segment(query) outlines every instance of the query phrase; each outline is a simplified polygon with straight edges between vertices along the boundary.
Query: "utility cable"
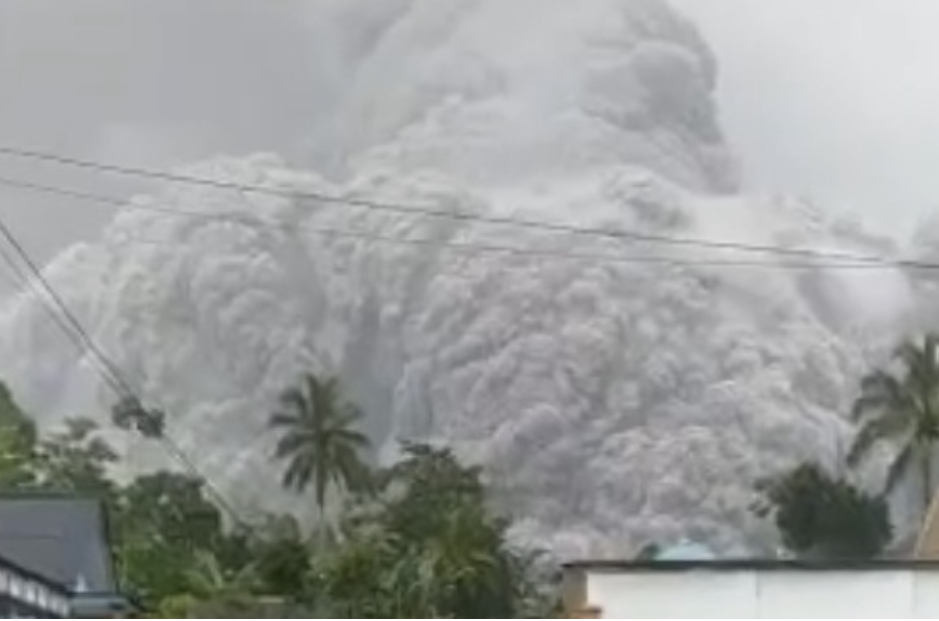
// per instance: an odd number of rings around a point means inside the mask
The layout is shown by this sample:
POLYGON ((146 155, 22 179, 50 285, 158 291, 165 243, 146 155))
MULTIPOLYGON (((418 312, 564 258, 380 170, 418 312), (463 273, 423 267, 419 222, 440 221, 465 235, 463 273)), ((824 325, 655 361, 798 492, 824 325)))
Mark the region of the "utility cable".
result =
MULTIPOLYGON (((40 301, 66 336, 76 347, 80 353, 90 352, 98 367, 103 379, 119 399, 129 397, 142 404, 140 397, 117 366, 94 340, 49 281, 5 221, 0 216, 0 235, 14 251, 27 268, 23 269, 4 248, 0 247, 0 257, 27 286, 36 291, 35 283, 39 285, 40 301)), ((240 526, 245 524, 215 484, 206 475, 202 473, 177 442, 165 430, 157 437, 167 452, 184 466, 192 476, 203 482, 222 510, 240 526)))
POLYGON ((368 198, 335 196, 319 192, 286 190, 269 186, 224 181, 189 175, 96 161, 46 152, 0 145, 0 155, 126 176, 292 199, 304 199, 326 203, 339 204, 402 214, 415 214, 462 221, 511 226, 580 235, 601 237, 674 246, 687 246, 711 249, 818 259, 830 259, 869 263, 884 262, 884 257, 851 253, 725 241, 670 236, 634 231, 588 227, 503 216, 491 216, 443 209, 425 205, 407 204, 368 198))
MULTIPOLYGON (((330 228, 318 228, 265 221, 256 217, 243 214, 203 213, 155 205, 144 204, 94 193, 4 177, 0 177, 0 185, 23 190, 54 195, 136 211, 150 212, 176 217, 233 222, 263 228, 292 232, 303 231, 324 237, 362 240, 399 245, 432 247, 471 253, 493 253, 538 258, 556 258, 617 263, 709 267, 787 269, 805 270, 820 269, 858 269, 865 270, 896 269, 939 270, 939 264, 919 261, 868 257, 819 252, 815 256, 828 258, 828 262, 814 261, 757 261, 737 260, 685 259, 678 257, 630 255, 619 255, 604 253, 563 252, 529 249, 505 245, 408 238, 364 232, 330 228), (835 259, 841 256, 854 258, 835 259)), ((159 245, 166 242, 137 238, 143 244, 159 245)), ((780 252, 785 256, 790 256, 788 252, 780 252)))

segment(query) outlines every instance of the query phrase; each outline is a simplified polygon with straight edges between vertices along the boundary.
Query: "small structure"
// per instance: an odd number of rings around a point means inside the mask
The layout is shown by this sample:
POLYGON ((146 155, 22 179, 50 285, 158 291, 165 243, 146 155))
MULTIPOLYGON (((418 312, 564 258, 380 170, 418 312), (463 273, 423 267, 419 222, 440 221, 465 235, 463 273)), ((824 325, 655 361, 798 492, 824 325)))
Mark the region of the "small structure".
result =
POLYGON ((86 593, 73 593, 70 600, 71 610, 71 618, 81 619, 102 618, 133 618, 138 609, 131 600, 121 595, 112 593, 86 593))
POLYGON ((0 559, 0 618, 71 618, 70 593, 64 586, 21 567, 5 559, 0 559))
POLYGON ((0 495, 0 553, 12 563, 55 585, 70 595, 70 618, 117 618, 131 616, 134 608, 129 600, 120 593, 114 571, 106 509, 101 501, 69 495, 16 493, 0 495))
POLYGON ((927 559, 907 561, 893 560, 863 561, 719 560, 705 547, 683 541, 677 546, 663 550, 653 559, 628 562, 586 561, 566 565, 564 577, 565 604, 569 618, 718 618, 722 619, 797 618, 939 618, 939 562, 927 559))

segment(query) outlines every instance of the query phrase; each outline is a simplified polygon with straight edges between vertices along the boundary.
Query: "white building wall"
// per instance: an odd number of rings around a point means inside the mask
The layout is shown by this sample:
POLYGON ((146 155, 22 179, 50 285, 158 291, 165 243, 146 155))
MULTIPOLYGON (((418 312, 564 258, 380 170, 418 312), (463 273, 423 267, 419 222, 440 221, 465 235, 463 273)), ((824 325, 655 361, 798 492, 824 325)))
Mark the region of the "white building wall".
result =
POLYGON ((604 618, 640 619, 673 618, 749 619, 756 618, 830 619, 939 618, 939 570, 892 569, 824 571, 820 570, 775 569, 771 570, 717 570, 622 572, 608 570, 587 572, 587 602, 600 608, 604 618))
POLYGON ((920 571, 915 573, 914 602, 913 606, 914 610, 914 618, 925 618, 939 619, 939 572, 920 571))
POLYGON ((644 573, 626 574, 604 573, 591 574, 588 578, 587 589, 588 603, 601 607, 604 618, 695 618, 708 619, 751 618, 756 606, 757 589, 755 575, 751 572, 690 572, 686 573, 644 573))
POLYGON ((913 611, 915 582, 913 571, 770 571, 759 574, 758 581, 759 587, 758 608, 754 616, 758 618, 824 619, 870 619, 911 618, 913 611))

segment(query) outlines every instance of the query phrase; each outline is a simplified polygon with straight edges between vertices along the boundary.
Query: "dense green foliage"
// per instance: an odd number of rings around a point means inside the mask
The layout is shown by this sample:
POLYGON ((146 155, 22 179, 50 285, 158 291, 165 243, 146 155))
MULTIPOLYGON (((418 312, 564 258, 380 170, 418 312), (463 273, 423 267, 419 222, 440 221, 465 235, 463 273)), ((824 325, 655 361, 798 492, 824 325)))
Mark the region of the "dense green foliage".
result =
POLYGON ((934 479, 936 446, 939 441, 939 334, 931 333, 918 340, 906 340, 894 351, 894 363, 890 368, 878 370, 862 379, 859 394, 852 411, 852 419, 859 427, 844 465, 853 470, 863 466, 876 448, 882 445, 892 453, 885 475, 882 495, 873 496, 863 493, 846 481, 834 479, 815 464, 804 464, 767 482, 757 485, 762 498, 756 507, 760 515, 773 515, 785 546, 800 556, 845 558, 878 556, 890 542, 893 532, 886 498, 902 483, 911 480, 919 484, 921 511, 928 511, 935 489, 934 479))
POLYGON ((485 493, 478 470, 461 466, 449 450, 412 445, 406 449, 406 457, 395 467, 379 474, 375 495, 361 498, 350 508, 342 524, 341 542, 322 557, 313 572, 312 592, 318 594, 320 607, 338 617, 381 618, 506 618, 542 615, 549 610, 531 580, 531 559, 511 550, 505 540, 505 523, 487 511, 485 493))
MULTIPOLYGON (((462 466, 449 451, 419 446, 407 447, 407 457, 389 471, 371 472, 363 463, 368 440, 355 428, 361 415, 341 398, 336 381, 306 377, 302 388, 285 392, 271 421, 272 431, 279 434, 277 456, 285 468, 284 486, 301 494, 310 484, 320 510, 335 498, 339 520, 333 532, 318 528, 319 523, 303 524, 291 517, 274 515, 250 526, 228 524, 201 480, 171 471, 151 472, 120 483, 111 477, 122 457, 105 441, 103 431, 93 420, 68 420, 60 429, 41 436, 4 387, 0 384, 0 482, 7 490, 73 492, 101 498, 108 508, 115 545, 114 555, 123 586, 159 618, 473 617, 543 616, 545 599, 535 586, 530 559, 511 550, 505 540, 505 523, 490 512, 479 470, 462 466)), ((157 441, 165 439, 165 417, 130 399, 119 402, 111 413, 115 428, 157 441)))
POLYGON ((834 479, 821 468, 812 464, 806 464, 759 486, 764 498, 758 508, 762 515, 772 515, 782 537, 783 545, 800 557, 836 559, 868 558, 878 556, 891 539, 892 531, 887 503, 882 497, 870 497, 846 482, 834 479))
MULTIPOLYGON (((449 449, 419 445, 404 447, 404 457, 392 468, 376 471, 368 466, 369 440, 359 428, 362 413, 345 399, 336 380, 305 376, 299 385, 284 392, 270 418, 275 461, 283 468, 283 487, 300 495, 310 492, 319 514, 308 523, 277 514, 249 525, 234 517, 217 493, 198 477, 165 470, 119 481, 112 477, 122 458, 104 439, 104 430, 91 420, 75 419, 43 435, 20 409, 7 389, 0 383, 0 483, 5 489, 66 492, 92 495, 106 502, 115 538, 115 556, 122 584, 160 618, 524 618, 554 616, 551 594, 557 592, 549 564, 513 548, 507 540, 507 523, 492 510, 480 469, 464 466, 449 449)), ((931 499, 934 449, 939 435, 939 336, 929 335, 921 344, 910 342, 897 349, 897 367, 865 378, 853 413, 860 429, 847 460, 849 466, 859 466, 879 443, 891 444, 897 454, 886 476, 885 495, 914 472, 921 478, 924 503, 931 499)), ((885 496, 870 496, 813 464, 805 464, 759 485, 758 513, 775 521, 785 547, 802 558, 865 558, 880 555, 893 535, 885 496)), ((164 444, 169 440, 166 415, 125 397, 110 412, 113 428, 164 444)), ((653 559, 658 546, 649 545, 638 558, 653 559)))

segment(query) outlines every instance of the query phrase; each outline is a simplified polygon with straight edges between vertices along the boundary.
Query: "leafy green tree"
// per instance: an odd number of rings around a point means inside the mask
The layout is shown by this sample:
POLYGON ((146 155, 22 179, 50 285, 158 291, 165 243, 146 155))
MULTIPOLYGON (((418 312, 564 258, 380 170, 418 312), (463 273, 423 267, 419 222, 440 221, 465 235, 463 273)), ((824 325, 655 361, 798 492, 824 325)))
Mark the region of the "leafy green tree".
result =
POLYGON ((228 565, 213 552, 199 551, 194 556, 194 562, 186 571, 188 586, 186 594, 169 597, 161 603, 163 613, 172 613, 172 618, 184 617, 189 618, 310 618, 294 605, 294 597, 271 594, 267 592, 257 561, 238 567, 228 565))
MULTIPOLYGON (((399 584, 398 575, 394 570, 405 561, 397 556, 399 546, 393 535, 377 525, 373 528, 363 528, 351 533, 353 537, 346 538, 341 545, 324 550, 315 558, 308 589, 311 605, 323 612, 325 618, 421 618, 419 612, 426 608, 408 591, 410 584, 399 584)), ((416 584, 416 572, 411 583, 416 584)))
POLYGON ((161 603, 155 615, 149 618, 198 618, 227 619, 242 618, 248 619, 269 618, 275 619, 294 618, 329 618, 322 616, 313 616, 305 610, 291 605, 275 598, 257 597, 247 594, 234 595, 217 598, 204 599, 191 595, 185 594, 168 598, 161 603))
POLYGON ((391 499, 386 506, 391 530, 401 534, 411 540, 419 540, 427 533, 438 532, 442 529, 443 523, 453 511, 468 506, 475 507, 484 506, 487 501, 485 488, 482 482, 482 471, 477 467, 468 467, 461 464, 450 450, 423 445, 405 445, 405 459, 377 477, 380 485, 391 499))
MULTIPOLYGON (((104 440, 101 428, 91 419, 71 419, 52 432, 40 436, 30 418, 18 406, 9 390, 0 382, 0 486, 10 489, 70 492, 98 497, 107 503, 115 542, 115 556, 123 585, 158 613, 157 618, 309 618, 309 613, 291 606, 303 593, 310 567, 310 549, 295 519, 284 517, 272 518, 270 526, 250 532, 242 530, 226 531, 221 513, 198 478, 169 472, 159 472, 141 476, 123 485, 110 477, 121 456, 104 440)), ((145 410, 135 399, 123 399, 113 408, 112 415, 118 427, 157 440, 164 438, 164 417, 161 412, 145 410)))
POLYGON ((302 494, 312 483, 316 502, 321 512, 325 510, 327 492, 331 486, 347 489, 357 489, 365 483, 367 469, 362 460, 362 452, 368 449, 369 442, 366 436, 356 428, 363 418, 361 413, 355 406, 343 400, 337 379, 322 380, 312 375, 307 375, 300 387, 290 389, 281 394, 279 410, 271 416, 270 425, 281 434, 276 449, 276 458, 287 462, 283 480, 284 486, 302 494))
POLYGON ((532 589, 529 559, 511 549, 505 539, 506 522, 493 515, 488 509, 479 469, 463 467, 449 450, 412 445, 406 449, 406 460, 377 477, 378 494, 350 508, 344 520, 340 544, 315 559, 311 591, 319 596, 318 604, 335 616, 370 618, 511 618, 536 609, 535 602, 541 594, 532 589))
POLYGON ((111 479, 109 471, 119 461, 119 456, 101 436, 98 424, 94 420, 77 418, 66 421, 63 429, 39 440, 34 456, 34 468, 37 486, 50 490, 94 495, 106 501, 110 500, 116 492, 117 487, 111 479))
POLYGON ((35 425, 19 407, 7 387, 0 382, 0 486, 6 489, 51 491, 90 494, 107 501, 116 489, 109 472, 120 458, 101 436, 101 429, 93 420, 82 418, 67 419, 61 428, 43 436, 38 433, 35 425))
POLYGON ((186 570, 186 576, 189 586, 189 592, 195 595, 206 599, 230 594, 256 590, 258 586, 257 574, 252 566, 248 565, 236 571, 224 566, 217 556, 211 552, 200 550, 195 552, 193 564, 186 570))
POLYGON ((858 465, 880 441, 887 441, 896 448, 897 454, 888 471, 886 486, 888 492, 918 467, 923 511, 928 510, 934 489, 935 450, 939 434, 939 334, 929 334, 920 342, 906 341, 894 353, 899 366, 898 372, 878 371, 862 380, 862 393, 854 408, 854 418, 862 425, 847 459, 851 465, 858 465))
POLYGON ((877 557, 890 541, 893 533, 886 501, 881 497, 870 497, 844 481, 835 480, 816 464, 804 464, 775 479, 763 482, 757 487, 763 497, 755 508, 760 516, 772 516, 780 533, 784 545, 795 554, 805 557, 842 559, 877 557))
POLYGON ((0 382, 0 486, 7 489, 15 489, 33 486, 35 480, 34 463, 36 446, 38 435, 35 425, 18 405, 8 387, 0 382))
POLYGON ((201 481, 175 473, 160 472, 137 478, 119 492, 114 510, 118 537, 117 557, 124 582, 163 618, 294 618, 287 606, 302 595, 303 577, 309 566, 307 547, 299 537, 289 542, 267 538, 269 534, 226 530, 221 512, 206 495, 201 481), (304 557, 304 564, 290 566, 284 557, 296 562, 297 557, 304 557), (290 571, 297 571, 292 583, 285 575, 290 571), (290 557, 285 548, 293 546, 290 557), (284 582, 272 586, 277 578, 284 582))
POLYGON ((313 551, 309 542, 305 540, 300 524, 292 516, 272 516, 267 523, 255 530, 249 541, 249 551, 253 566, 265 594, 281 596, 289 600, 294 599, 304 591, 306 578, 310 571, 313 551))
MULTIPOLYGON (((119 484, 110 475, 121 458, 105 440, 99 427, 91 420, 73 419, 54 433, 42 436, 0 383, 0 485, 23 489, 47 489, 97 495, 108 503, 116 545, 115 554, 123 585, 157 613, 155 618, 319 618, 333 616, 379 618, 465 617, 472 618, 545 617, 547 599, 535 578, 535 558, 512 550, 505 539, 506 522, 490 512, 479 469, 462 466, 450 451, 422 446, 407 447, 405 460, 373 477, 360 456, 369 447, 366 437, 356 429, 362 415, 340 396, 337 381, 307 377, 300 388, 285 392, 270 425, 281 433, 276 456, 287 463, 284 485, 300 492, 313 485, 321 511, 331 488, 346 491, 351 499, 338 532, 323 532, 332 539, 306 540, 299 522, 286 516, 274 516, 261 527, 226 529, 222 514, 199 477, 159 471, 119 484)), ((145 408, 135 399, 121 399, 111 411, 116 427, 156 440, 165 440, 165 415, 145 408)))
POLYGON ((202 482, 184 475, 164 471, 139 477, 124 489, 121 500, 121 515, 132 525, 147 525, 155 530, 158 537, 163 541, 181 544, 193 550, 204 548, 213 549, 218 545, 222 527, 222 517, 218 508, 207 499, 202 482))
POLYGON ((205 496, 201 482, 179 474, 161 472, 138 478, 124 488, 112 510, 115 516, 115 532, 118 537, 117 559, 125 582, 151 604, 156 604, 166 598, 189 593, 188 573, 195 564, 199 554, 205 552, 222 553, 230 541, 224 530, 221 512, 205 496))

